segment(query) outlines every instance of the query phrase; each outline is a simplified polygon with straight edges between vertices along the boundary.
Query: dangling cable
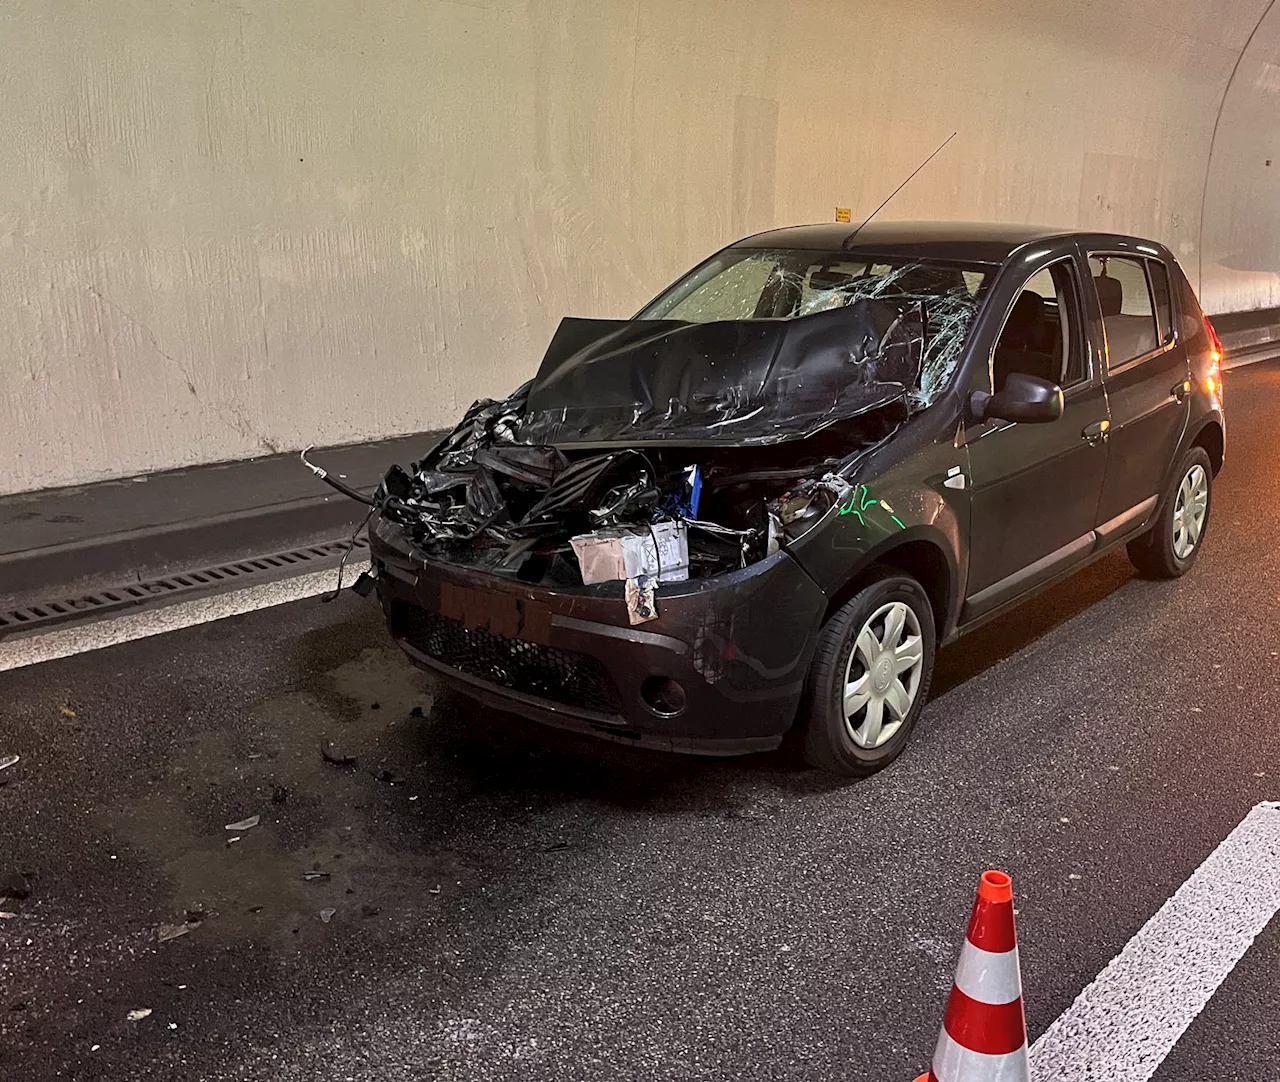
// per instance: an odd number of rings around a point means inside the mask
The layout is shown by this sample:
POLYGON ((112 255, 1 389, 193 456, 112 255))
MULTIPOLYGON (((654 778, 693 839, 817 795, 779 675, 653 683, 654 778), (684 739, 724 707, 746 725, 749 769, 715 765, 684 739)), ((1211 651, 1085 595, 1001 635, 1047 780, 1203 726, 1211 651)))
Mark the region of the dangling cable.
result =
POLYGON ((340 561, 338 572, 337 584, 333 593, 322 597, 322 602, 326 603, 331 602, 339 596, 343 587, 343 576, 346 563, 355 546, 356 541, 361 531, 365 529, 374 512, 375 508, 371 507, 368 513, 352 534, 347 547, 340 561))
POLYGON ((301 462, 319 478, 346 496, 371 507, 375 507, 376 503, 373 498, 362 493, 329 474, 326 470, 309 461, 306 456, 311 447, 310 445, 300 453, 301 462))

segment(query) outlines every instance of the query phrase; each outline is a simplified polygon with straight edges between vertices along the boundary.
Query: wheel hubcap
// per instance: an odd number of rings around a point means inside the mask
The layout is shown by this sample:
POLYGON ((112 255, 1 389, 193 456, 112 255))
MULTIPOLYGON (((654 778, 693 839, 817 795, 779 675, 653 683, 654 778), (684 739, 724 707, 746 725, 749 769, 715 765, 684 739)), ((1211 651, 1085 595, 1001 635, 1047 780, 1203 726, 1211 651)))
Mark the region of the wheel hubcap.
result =
POLYGON ((1209 491, 1207 474, 1202 465, 1194 464, 1184 477, 1179 487, 1175 503, 1172 526, 1174 553, 1180 559, 1185 560, 1195 551, 1201 537, 1207 513, 1209 491))
POLYGON ((918 694, 923 670, 923 639, 918 618, 909 605, 896 600, 878 608, 863 625, 856 638, 846 666, 843 706, 849 738, 861 749, 875 749, 891 739, 904 722, 918 694))

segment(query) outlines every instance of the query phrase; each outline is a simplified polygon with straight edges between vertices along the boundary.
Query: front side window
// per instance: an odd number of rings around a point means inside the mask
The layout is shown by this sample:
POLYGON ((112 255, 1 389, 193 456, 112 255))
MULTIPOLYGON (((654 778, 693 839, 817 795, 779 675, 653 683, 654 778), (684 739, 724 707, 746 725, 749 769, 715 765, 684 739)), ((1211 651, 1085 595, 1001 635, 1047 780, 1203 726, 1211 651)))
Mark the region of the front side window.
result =
POLYGON ((1027 281, 1012 307, 997 342, 992 364, 993 389, 999 393, 1011 371, 1040 377, 1065 389, 1084 380, 1086 372, 1084 353, 1077 326, 1076 279, 1068 257, 1053 263, 1040 270, 1027 281))
POLYGON ((926 332, 919 390, 926 401, 932 401, 945 386, 958 363, 988 278, 988 271, 980 266, 935 263, 883 255, 865 256, 852 253, 793 249, 729 248, 692 271, 651 303, 637 318, 702 323, 726 320, 792 320, 862 301, 880 300, 923 304, 926 332))
MULTIPOLYGON (((1141 258, 1091 253, 1089 260, 1090 268, 1101 311, 1107 342, 1109 368, 1113 368, 1153 351, 1161 340, 1161 332, 1157 326, 1154 305, 1146 269, 1149 261, 1141 258)), ((1164 292, 1167 312, 1167 279, 1164 292)))

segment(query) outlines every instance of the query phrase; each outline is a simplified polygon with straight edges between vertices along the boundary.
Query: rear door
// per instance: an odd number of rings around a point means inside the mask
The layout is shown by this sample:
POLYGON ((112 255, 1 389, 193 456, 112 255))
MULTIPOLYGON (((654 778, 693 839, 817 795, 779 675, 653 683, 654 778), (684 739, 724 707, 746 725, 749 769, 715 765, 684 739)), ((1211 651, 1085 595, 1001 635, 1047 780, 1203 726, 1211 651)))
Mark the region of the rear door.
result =
POLYGON ((994 420, 968 426, 965 432, 972 482, 969 574, 962 623, 978 617, 1087 557, 1094 547, 1094 525, 1106 467, 1107 402, 1097 358, 1084 331, 1082 265, 1075 252, 1030 267, 1014 292, 988 365, 981 366, 968 390, 998 391, 1009 373, 1017 371, 1047 379, 1064 388, 1064 416, 1052 423, 1022 424, 994 420))
POLYGON ((1184 432, 1190 411, 1190 373, 1186 349, 1180 340, 1173 316, 1169 268, 1160 257, 1133 251, 1088 251, 1091 282, 1088 292, 1096 334, 1099 328, 1105 341, 1106 361, 1105 379, 1111 416, 1106 475, 1098 510, 1098 529, 1103 541, 1139 525, 1154 512, 1156 500, 1184 432))

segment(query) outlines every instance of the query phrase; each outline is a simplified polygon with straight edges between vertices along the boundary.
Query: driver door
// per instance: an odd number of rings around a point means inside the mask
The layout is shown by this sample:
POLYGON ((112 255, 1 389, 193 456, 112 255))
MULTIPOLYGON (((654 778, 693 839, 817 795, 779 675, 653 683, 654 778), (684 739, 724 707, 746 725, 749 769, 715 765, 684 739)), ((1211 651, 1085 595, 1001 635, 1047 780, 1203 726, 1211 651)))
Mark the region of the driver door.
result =
POLYGON ((969 425, 964 436, 969 455, 971 494, 971 535, 969 573, 962 624, 1000 606, 1085 558, 1095 547, 1094 527, 1107 464, 1108 403, 1098 364, 1085 334, 1080 270, 1074 256, 1053 260, 1031 274, 1010 306, 987 367, 981 366, 969 391, 998 392, 1010 372, 1021 372, 1057 383, 1064 391, 1064 416, 1050 423, 1017 423, 994 419, 969 425))

